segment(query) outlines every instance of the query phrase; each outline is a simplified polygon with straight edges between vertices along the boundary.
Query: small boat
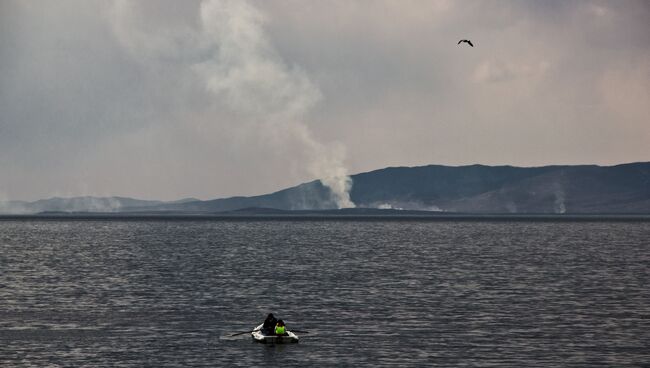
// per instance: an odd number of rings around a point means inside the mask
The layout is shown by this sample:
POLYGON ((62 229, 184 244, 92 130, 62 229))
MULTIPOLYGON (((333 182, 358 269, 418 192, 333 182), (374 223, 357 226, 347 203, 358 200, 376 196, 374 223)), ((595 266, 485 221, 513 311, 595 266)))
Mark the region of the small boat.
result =
POLYGON ((279 335, 264 335, 262 331, 261 331, 263 324, 259 324, 251 333, 252 338, 257 342, 264 343, 278 344, 293 343, 299 343, 299 337, 294 333, 288 330, 287 330, 285 335, 277 336, 279 335))

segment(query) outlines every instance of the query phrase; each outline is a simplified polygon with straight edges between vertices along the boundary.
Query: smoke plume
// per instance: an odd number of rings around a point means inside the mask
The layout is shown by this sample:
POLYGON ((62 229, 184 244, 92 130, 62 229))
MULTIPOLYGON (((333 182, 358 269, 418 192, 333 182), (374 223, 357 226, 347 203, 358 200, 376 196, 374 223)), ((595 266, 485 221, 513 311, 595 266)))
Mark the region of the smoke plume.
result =
POLYGON ((173 60, 196 77, 205 90, 226 108, 256 127, 257 134, 266 134, 265 140, 281 149, 289 142, 299 147, 298 155, 307 161, 306 173, 317 178, 330 189, 333 200, 339 208, 354 207, 349 195, 352 183, 344 165, 345 151, 341 145, 326 145, 316 140, 305 122, 308 114, 322 97, 320 90, 299 67, 287 64, 272 45, 264 30, 265 15, 246 1, 221 0, 206 0, 201 3, 196 28, 182 28, 164 38, 133 27, 132 10, 127 1, 121 0, 115 3, 114 11, 116 34, 126 48, 139 58, 163 60, 173 60))
POLYGON ((555 198, 554 203, 554 212, 557 213, 562 214, 566 213, 565 197, 565 193, 560 183, 555 183, 554 186, 554 191, 553 193, 555 198))

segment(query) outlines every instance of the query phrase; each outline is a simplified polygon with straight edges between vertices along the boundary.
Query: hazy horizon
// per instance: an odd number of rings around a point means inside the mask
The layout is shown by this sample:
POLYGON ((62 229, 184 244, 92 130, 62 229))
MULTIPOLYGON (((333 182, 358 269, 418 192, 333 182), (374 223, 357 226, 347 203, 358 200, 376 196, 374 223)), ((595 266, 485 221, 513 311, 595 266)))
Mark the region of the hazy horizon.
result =
POLYGON ((641 0, 605 1, 449 1, 359 2, 231 1, 74 1, 47 2, 0 0, 0 200, 34 200, 53 197, 114 196, 156 200, 207 199, 265 194, 323 177, 342 207, 349 206, 347 175, 394 166, 450 165, 507 165, 527 167, 551 165, 613 165, 650 160, 650 3, 641 0), (475 47, 456 43, 461 39, 471 39, 475 47))
MULTIPOLYGON (((59 198, 64 199, 81 198, 85 197, 92 198, 124 198, 141 200, 146 201, 151 201, 174 202, 189 200, 201 200, 201 201, 217 199, 222 199, 234 197, 239 197, 260 196, 273 193, 313 181, 319 179, 313 179, 307 181, 288 185, 288 186, 261 193, 254 193, 246 196, 236 194, 231 196, 206 198, 188 197, 168 199, 150 198, 135 197, 126 195, 95 195, 63 196, 55 195, 48 197, 38 198, 33 200, 15 199, 4 199, 1 201, 30 202, 41 200, 47 200, 59 198)), ((354 173, 350 173, 350 176, 361 174, 368 172, 390 168, 402 168, 407 167, 412 168, 429 166, 433 165, 453 167, 458 167, 478 165, 497 167, 500 166, 510 166, 524 168, 531 168, 547 166, 555 166, 553 165, 525 166, 519 166, 504 164, 485 165, 480 163, 463 165, 441 165, 433 163, 432 164, 409 166, 389 166, 381 168, 371 169, 364 172, 354 173)), ((591 166, 608 167, 640 163, 645 163, 650 161, 636 161, 609 165, 587 164, 565 164, 556 166, 591 166)))

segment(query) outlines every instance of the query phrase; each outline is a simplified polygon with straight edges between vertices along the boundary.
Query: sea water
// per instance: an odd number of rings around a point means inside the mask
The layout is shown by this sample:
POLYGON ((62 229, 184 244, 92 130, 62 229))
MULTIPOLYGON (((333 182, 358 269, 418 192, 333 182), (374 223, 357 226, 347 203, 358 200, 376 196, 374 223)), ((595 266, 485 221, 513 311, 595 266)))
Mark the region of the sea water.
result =
POLYGON ((60 367, 317 366, 485 366, 506 367, 594 366, 639 367, 650 365, 650 222, 569 221, 451 221, 311 220, 307 221, 259 220, 207 221, 171 220, 113 220, 107 221, 0 221, 0 367, 60 367), (230 337, 234 333, 251 330, 270 312, 285 320, 289 329, 301 329, 299 345, 274 346, 254 343, 248 334, 230 337))

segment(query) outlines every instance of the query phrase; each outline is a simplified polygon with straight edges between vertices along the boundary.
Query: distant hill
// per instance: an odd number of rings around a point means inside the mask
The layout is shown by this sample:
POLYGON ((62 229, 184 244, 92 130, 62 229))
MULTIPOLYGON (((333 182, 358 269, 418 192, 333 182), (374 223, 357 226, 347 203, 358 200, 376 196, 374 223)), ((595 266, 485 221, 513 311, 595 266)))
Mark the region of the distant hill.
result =
MULTIPOLYGON (((219 212, 230 211, 248 208, 269 208, 283 210, 301 210, 324 209, 332 209, 336 208, 336 203, 331 198, 329 189, 317 181, 310 182, 269 194, 249 197, 232 197, 228 198, 203 201, 197 201, 182 203, 169 203, 155 206, 149 209, 154 209, 162 211, 203 212, 219 212)), ((141 208, 129 208, 125 210, 141 210, 141 208)))
MULTIPOLYGON (((492 166, 476 165, 455 167, 436 165, 413 167, 386 168, 352 176, 351 200, 359 207, 389 209, 420 210, 471 213, 518 213, 522 214, 539 213, 650 213, 650 163, 632 163, 606 167, 591 165, 565 166, 551 166, 528 168, 508 166, 492 166)), ((158 206, 159 209, 180 211, 218 212, 249 208, 272 208, 286 210, 307 210, 330 209, 337 207, 330 197, 329 190, 318 181, 314 181, 269 194, 249 197, 236 197, 171 205, 158 206)))
POLYGON ((356 205, 366 207, 398 207, 408 209, 423 209, 477 213, 650 213, 650 163, 634 163, 607 167, 591 165, 571 166, 549 166, 534 168, 524 168, 508 166, 487 166, 477 165, 457 167, 438 166, 434 165, 414 168, 388 168, 354 176, 351 197, 356 205))
POLYGON ((158 201, 141 200, 123 197, 97 197, 86 196, 82 197, 63 198, 57 197, 39 200, 33 202, 17 201, 0 202, 0 213, 15 213, 19 214, 23 213, 54 212, 119 212, 126 208, 143 207, 149 207, 163 204, 166 202, 158 201))
MULTIPOLYGON (((353 183, 350 195, 357 207, 381 209, 397 209, 417 211, 435 211, 460 213, 519 214, 548 214, 559 213, 592 214, 600 213, 615 214, 650 214, 650 162, 603 167, 594 165, 550 166, 527 168, 508 166, 491 166, 477 165, 453 167, 437 165, 387 168, 351 176, 353 183)), ((337 208, 331 197, 329 189, 316 180, 269 194, 247 197, 235 197, 202 201, 191 198, 172 202, 147 201, 121 197, 94 197, 54 198, 32 202, 13 201, 0 203, 0 213, 31 213, 55 211, 70 212, 150 212, 205 213, 237 211, 254 208, 258 209, 295 210, 325 210, 337 208)))

